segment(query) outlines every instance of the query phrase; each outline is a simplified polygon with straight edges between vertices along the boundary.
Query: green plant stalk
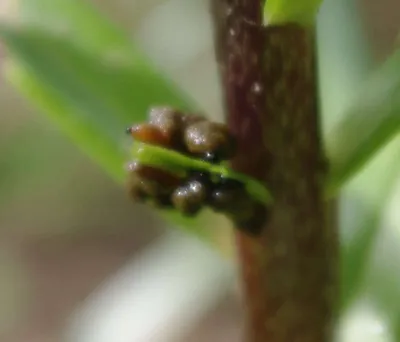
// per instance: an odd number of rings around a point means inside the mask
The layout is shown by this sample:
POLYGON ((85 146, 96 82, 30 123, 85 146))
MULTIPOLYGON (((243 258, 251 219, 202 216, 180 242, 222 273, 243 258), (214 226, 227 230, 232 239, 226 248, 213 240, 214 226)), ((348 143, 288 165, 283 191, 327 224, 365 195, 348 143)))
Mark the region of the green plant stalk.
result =
POLYGON ((227 121, 230 128, 239 140, 240 151, 232 164, 233 169, 259 179, 269 190, 273 199, 261 238, 252 238, 237 232, 237 241, 246 310, 246 342, 290 342, 294 341, 327 342, 333 338, 333 326, 336 308, 338 249, 335 215, 325 199, 324 185, 327 174, 320 134, 315 65, 314 28, 295 24, 272 25, 262 26, 264 2, 259 0, 212 0, 212 10, 215 19, 216 51, 224 91, 227 121))

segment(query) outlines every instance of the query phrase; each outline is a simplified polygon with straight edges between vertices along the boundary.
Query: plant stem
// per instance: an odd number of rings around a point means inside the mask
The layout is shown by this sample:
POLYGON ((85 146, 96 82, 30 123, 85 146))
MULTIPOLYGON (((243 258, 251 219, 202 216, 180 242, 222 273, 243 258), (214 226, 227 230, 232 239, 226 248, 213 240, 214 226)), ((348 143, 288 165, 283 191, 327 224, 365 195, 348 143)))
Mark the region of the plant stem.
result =
POLYGON ((215 26, 216 53, 223 85, 228 125, 239 140, 239 153, 232 163, 233 169, 259 179, 271 192, 273 200, 262 234, 257 238, 250 237, 237 230, 237 244, 243 282, 245 306, 247 311, 246 342, 324 342, 332 340, 337 280, 336 276, 337 252, 336 226, 329 217, 332 209, 325 201, 323 188, 327 170, 322 151, 318 115, 314 39, 314 30, 293 24, 262 27, 263 0, 211 0, 215 26))

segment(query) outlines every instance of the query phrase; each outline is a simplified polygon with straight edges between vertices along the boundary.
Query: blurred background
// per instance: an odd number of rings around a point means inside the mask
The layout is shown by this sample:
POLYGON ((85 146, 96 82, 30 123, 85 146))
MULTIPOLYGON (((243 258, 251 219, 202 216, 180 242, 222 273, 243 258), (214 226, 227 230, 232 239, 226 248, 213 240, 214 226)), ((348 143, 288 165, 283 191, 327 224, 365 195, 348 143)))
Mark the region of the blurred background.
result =
MULTIPOLYGON (((37 110, 9 85, 0 72, 0 341, 9 342, 60 341, 105 342, 181 342, 185 341, 204 342, 241 341, 241 310, 234 263, 223 258, 200 241, 170 227, 149 208, 131 203, 124 189, 116 184, 37 110)), ((343 244, 359 241, 357 227, 364 225, 376 208, 380 209, 375 222, 380 228, 371 248, 364 285, 358 287, 357 299, 343 312, 338 329, 338 341, 396 341, 389 331, 400 315, 400 298, 392 298, 400 285, 399 218, 400 188, 395 181, 383 195, 377 184, 385 175, 384 160, 392 158, 382 153, 362 174, 347 187, 342 200, 342 214, 343 244)), ((222 121, 221 95, 213 52, 212 29, 206 0, 91 0, 95 5, 126 30, 155 64, 193 97, 210 116, 222 121)), ((361 0, 357 2, 326 0, 319 19, 325 18, 319 33, 321 54, 326 57, 322 63, 323 92, 329 93, 329 99, 324 102, 324 130, 337 121, 349 97, 348 92, 333 94, 328 82, 346 85, 344 64, 336 64, 334 58, 346 58, 346 52, 357 47, 342 24, 342 16, 351 16, 359 25, 360 36, 366 39, 368 50, 360 61, 349 60, 347 67, 360 70, 358 81, 363 81, 371 68, 380 64, 393 49, 400 27, 400 3, 395 0, 361 0)), ((0 21, 18 17, 18 0, 0 0, 0 21)), ((229 247, 232 240, 226 230, 222 230, 219 243, 229 247)), ((386 148, 397 150, 400 142, 396 141, 386 148)), ((0 45, 0 64, 4 51, 0 45)))

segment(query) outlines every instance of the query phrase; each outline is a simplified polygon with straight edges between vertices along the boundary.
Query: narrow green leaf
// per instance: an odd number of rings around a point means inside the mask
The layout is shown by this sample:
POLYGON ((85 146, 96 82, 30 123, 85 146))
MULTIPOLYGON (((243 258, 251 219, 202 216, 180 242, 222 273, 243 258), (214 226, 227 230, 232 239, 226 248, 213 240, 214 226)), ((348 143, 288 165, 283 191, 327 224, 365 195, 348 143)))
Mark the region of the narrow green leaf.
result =
POLYGON ((134 142, 131 152, 132 158, 145 165, 151 165, 176 174, 180 176, 184 176, 191 170, 198 170, 208 172, 212 175, 216 176, 221 175, 243 182, 250 196, 259 201, 266 204, 271 203, 271 198, 269 193, 263 184, 252 178, 234 171, 227 166, 211 164, 201 160, 188 157, 175 151, 156 146, 138 142, 134 142))
POLYGON ((41 108, 46 111, 46 113, 54 122, 65 130, 75 143, 102 166, 115 180, 122 181, 125 177, 123 169, 123 164, 126 159, 126 155, 114 135, 108 133, 104 128, 97 126, 96 118, 81 116, 79 111, 67 100, 50 86, 37 80, 36 77, 26 70, 16 64, 9 62, 5 68, 8 78, 13 84, 25 97, 34 102, 41 108))
MULTIPOLYGON (((23 83, 19 82, 22 87, 26 86, 31 94, 30 98, 42 107, 52 107, 47 113, 58 119, 57 124, 80 144, 87 144, 92 141, 91 145, 95 146, 104 156, 110 164, 108 168, 113 170, 120 167, 123 144, 123 131, 133 121, 139 121, 144 119, 149 108, 155 104, 169 104, 184 109, 189 107, 189 102, 153 72, 149 73, 141 68, 135 66, 115 65, 93 58, 69 42, 36 30, 3 28, 0 33, 6 43, 14 62, 14 66, 20 65, 29 72, 29 76, 40 82, 40 86, 36 83, 34 87, 36 94, 32 93, 28 78, 25 74, 23 83), (100 134, 103 138, 102 142, 97 141, 100 134), (62 110, 60 103, 69 110, 62 110), (40 92, 40 87, 44 90, 46 96, 40 92), (78 137, 87 136, 85 141, 78 137), (48 100, 50 105, 45 106, 48 100)), ((21 77, 16 73, 10 72, 10 77, 21 77)), ((90 155, 95 152, 91 148, 90 155)))
MULTIPOLYGON (((125 183, 126 173, 124 166, 128 159, 126 154, 116 140, 110 139, 109 135, 98 129, 93 121, 80 118, 74 108, 50 87, 42 83, 26 70, 17 65, 8 63, 6 70, 10 79, 16 88, 26 97, 41 107, 52 120, 68 132, 69 135, 79 147, 104 168, 115 180, 121 184, 125 183)), ((162 215, 168 220, 175 223, 181 228, 187 230, 205 240, 209 242, 213 241, 213 236, 206 228, 212 214, 209 212, 205 212, 195 219, 185 218, 177 212, 162 212, 162 215)), ((121 131, 121 135, 124 135, 124 131, 121 131)))
POLYGON ((342 218, 341 227, 342 232, 341 245, 341 305, 343 310, 349 307, 352 302, 357 296, 358 291, 362 288, 363 284, 370 260, 370 255, 374 245, 375 239, 378 233, 383 215, 383 211, 393 190, 393 187, 399 175, 400 169, 400 138, 397 138, 381 151, 378 155, 346 188, 343 195, 342 204, 343 211, 348 211, 347 218, 342 218))
POLYGON ((322 5, 317 20, 317 44, 318 66, 318 78, 320 98, 320 108, 322 116, 322 125, 324 136, 345 116, 346 110, 355 98, 360 87, 367 79, 373 69, 373 59, 367 36, 361 19, 356 0, 325 0, 322 5), (340 17, 340 26, 336 19, 340 17))
POLYGON ((297 1, 289 0, 266 0, 264 8, 264 23, 270 25, 290 23, 295 23, 305 25, 310 25, 314 24, 318 10, 323 0, 295 0, 297 1))
POLYGON ((73 41, 80 49, 84 49, 98 55, 106 54, 120 59, 121 62, 132 63, 140 63, 147 64, 146 58, 132 43, 128 34, 118 27, 86 0, 19 0, 19 15, 23 26, 35 27, 49 32, 53 32, 62 37, 73 41))
POLYGON ((400 315, 399 311, 400 301, 400 277, 397 271, 400 260, 399 245, 399 232, 400 222, 398 212, 398 205, 400 197, 400 136, 390 143, 389 147, 392 151, 391 158, 391 164, 380 164, 380 174, 384 173, 384 177, 391 181, 386 197, 381 205, 386 207, 383 211, 381 222, 377 226, 373 247, 373 252, 368 257, 367 261, 368 265, 364 277, 364 290, 368 297, 373 300, 374 304, 380 311, 384 313, 386 322, 393 334, 393 341, 398 341, 399 333, 400 315), (393 173, 395 177, 393 180, 393 173))
MULTIPOLYGON (((347 114, 346 110, 353 101, 357 91, 367 78, 373 66, 373 59, 367 37, 364 31, 356 0, 325 0, 322 5, 317 18, 317 44, 320 106, 324 136, 347 114), (340 18, 340 26, 337 19, 340 18)), ((341 252, 340 277, 340 310, 346 310, 356 298, 363 284, 364 274, 378 225, 381 211, 393 180, 393 173, 383 178, 378 172, 380 163, 389 167, 392 165, 390 155, 395 151, 389 147, 361 173, 345 186, 338 201, 340 206, 339 217, 341 252)))
POLYGON ((336 127, 329 132, 326 142, 327 152, 331 165, 331 172, 327 186, 328 193, 333 194, 337 191, 358 171, 386 144, 400 131, 400 49, 377 70, 359 94, 356 100, 336 127))
MULTIPOLYGON (((125 144, 125 129, 130 123, 145 120, 148 109, 153 106, 167 104, 185 110, 194 108, 193 103, 173 85, 151 67, 142 62, 135 64, 135 60, 129 63, 120 63, 121 59, 114 60, 90 53, 70 40, 35 27, 24 26, 17 29, 3 26, 0 31, 0 35, 6 44, 12 62, 5 67, 11 82, 34 103, 38 106, 87 153, 118 181, 122 182, 126 176, 123 168, 128 156, 125 144)), ((213 240, 209 230, 205 229, 211 215, 206 213, 196 220, 183 218, 180 214, 173 212, 164 213, 166 218, 208 240, 213 240)))
POLYGON ((129 65, 102 58, 102 56, 94 56, 76 46, 73 42, 31 27, 25 27, 21 29, 4 28, 0 33, 13 57, 28 68, 45 82, 61 93, 77 106, 86 108, 86 112, 95 113, 99 120, 109 121, 105 125, 118 120, 126 124, 133 120, 139 121, 144 119, 149 108, 155 104, 166 104, 186 110, 194 108, 194 104, 183 93, 179 91, 159 74, 150 68, 144 68, 142 64, 136 65, 129 65))

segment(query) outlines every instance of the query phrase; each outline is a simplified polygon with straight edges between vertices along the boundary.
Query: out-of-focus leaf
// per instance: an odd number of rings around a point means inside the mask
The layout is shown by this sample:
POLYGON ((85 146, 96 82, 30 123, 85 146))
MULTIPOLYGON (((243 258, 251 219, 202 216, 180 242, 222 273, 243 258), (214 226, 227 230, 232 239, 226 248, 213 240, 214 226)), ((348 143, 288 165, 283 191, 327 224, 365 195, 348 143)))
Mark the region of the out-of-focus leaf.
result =
MULTIPOLYGON (((325 0, 322 5, 317 18, 317 45, 320 92, 320 106, 322 113, 322 125, 325 136, 346 114, 346 110, 354 99, 357 90, 366 79, 373 65, 371 53, 366 36, 363 30, 355 0, 325 0)), ((390 179, 385 187, 383 183, 387 178, 378 178, 375 183, 375 177, 380 177, 374 162, 361 174, 353 179, 343 190, 339 200, 339 218, 341 249, 341 261, 340 266, 341 290, 340 309, 345 310, 356 297, 362 283, 367 257, 370 252, 384 200, 390 186, 390 179)))
POLYGON ((51 86, 36 80, 35 76, 26 70, 16 64, 8 63, 6 69, 7 74, 12 83, 29 99, 34 102, 44 110, 48 116, 68 133, 68 134, 77 144, 81 148, 98 162, 118 181, 122 181, 124 177, 123 166, 126 156, 117 138, 118 130, 118 125, 113 134, 107 132, 107 124, 103 127, 99 126, 94 112, 93 122, 90 117, 81 116, 79 110, 51 86))
POLYGON ((12 199, 26 191, 28 184, 32 189, 32 186, 39 186, 43 180, 52 176, 52 172, 59 172, 61 168, 58 163, 54 163, 57 158, 65 153, 65 145, 56 140, 50 147, 48 141, 48 136, 44 135, 37 135, 29 125, 22 125, 18 130, 13 133, 10 141, 0 144, 0 206, 5 208, 5 202, 12 201, 12 199), (40 161, 37 152, 38 150, 44 152, 40 154, 40 161))
POLYGON ((73 41, 80 48, 97 55, 107 54, 121 59, 119 61, 136 64, 142 64, 148 68, 146 59, 131 42, 129 35, 122 30, 94 7, 86 0, 18 0, 20 20, 24 26, 32 26, 50 32, 55 32, 56 34, 73 41))
POLYGON ((295 23, 309 25, 315 22, 317 12, 323 0, 298 0, 294 1, 290 0, 266 0, 264 8, 264 22, 268 24, 288 23, 286 22, 295 23))
MULTIPOLYGON (((145 119, 147 111, 153 105, 169 105, 183 109, 194 109, 194 105, 185 95, 143 60, 140 54, 136 60, 133 48, 117 48, 117 54, 97 54, 100 50, 116 52, 108 49, 113 41, 117 41, 119 47, 123 46, 123 40, 119 40, 112 35, 107 44, 101 45, 100 36, 107 36, 100 28, 101 35, 95 36, 95 27, 91 30, 93 37, 88 34, 87 39, 93 38, 92 45, 88 44, 89 47, 94 47, 92 52, 69 39, 65 35, 53 34, 40 28, 22 25, 19 29, 2 26, 1 37, 6 44, 12 59, 12 64, 8 64, 8 73, 12 82, 35 103, 41 107, 73 140, 120 182, 124 178, 123 167, 126 156, 124 146, 124 128, 132 122, 145 119)), ((172 221, 201 235, 207 235, 204 218, 194 220, 185 219, 174 213, 166 214, 172 221)), ((213 237, 208 236, 208 241, 213 237)))
POLYGON ((377 151, 390 141, 400 130, 400 50, 394 53, 374 74, 363 88, 358 97, 347 111, 345 117, 328 135, 326 142, 327 153, 330 161, 331 170, 327 186, 328 193, 333 193, 341 187, 375 155, 377 151))
POLYGON ((348 308, 356 296, 359 289, 363 288, 363 284, 370 260, 370 256, 378 231, 384 211, 384 209, 393 190, 393 187, 399 175, 400 165, 400 137, 392 142, 382 151, 378 155, 349 185, 346 190, 342 203, 342 210, 349 212, 347 220, 342 220, 342 229, 350 231, 343 231, 341 255, 341 301, 342 309, 348 308), (350 234, 350 238, 345 236, 350 234), (350 220, 352 222, 343 222, 350 220))
MULTIPOLYGON (((352 304, 361 290, 365 289, 365 283, 371 256, 382 218, 384 209, 390 196, 400 168, 400 155, 399 140, 395 139, 376 156, 373 160, 343 188, 340 200, 341 251, 340 274, 340 294, 340 308, 343 312, 352 304)), ((354 101, 361 100, 358 89, 363 89, 363 83, 367 78, 373 64, 366 38, 362 31, 354 0, 324 0, 318 20, 318 44, 321 103, 323 117, 324 131, 331 133, 333 128, 345 120, 349 108, 354 101), (337 24, 340 17, 340 25, 337 24)), ((337 142, 347 144, 347 140, 342 139, 338 136, 331 135, 332 143, 337 142)), ((354 127, 352 135, 357 135, 360 127, 354 127)), ((359 115, 366 115, 362 111, 359 115)))
MULTIPOLYGON (((51 87, 47 87, 27 71, 16 65, 9 64, 7 70, 14 85, 29 99, 36 102, 44 111, 63 127, 67 126, 71 128, 71 136, 86 153, 93 158, 109 172, 114 179, 123 184, 126 175, 122 166, 126 160, 126 156, 113 139, 110 139, 95 127, 91 125, 91 121, 78 122, 78 129, 73 129, 75 124, 74 118, 75 112, 64 99, 55 92, 51 87)), ((163 212, 163 216, 167 219, 177 224, 182 228, 189 231, 206 240, 214 244, 213 233, 206 229, 210 213, 206 212, 196 219, 188 219, 175 212, 163 212)))
POLYGON ((123 145, 124 129, 132 121, 143 119, 151 106, 155 104, 171 104, 183 109, 189 107, 188 103, 173 87, 169 87, 165 81, 159 81, 157 74, 146 72, 140 67, 107 63, 84 53, 70 42, 50 35, 45 32, 32 29, 10 29, 2 29, 1 34, 13 58, 14 68, 9 74, 11 78, 20 78, 16 82, 21 90, 26 87, 31 99, 41 107, 47 109, 47 113, 80 145, 117 178, 121 180, 124 156, 123 145), (23 70, 16 65, 20 65, 30 74, 17 72, 23 70), (29 82, 29 77, 36 80, 34 86, 29 82))
MULTIPOLYGON (((376 307, 383 311, 394 336, 393 341, 398 341, 400 336, 400 313, 399 309, 400 305, 400 275, 397 271, 400 260, 400 237, 399 233, 400 221, 399 209, 400 193, 400 172, 398 172, 396 182, 392 185, 390 200, 385 209, 385 216, 380 225, 380 229, 379 234, 375 240, 374 248, 374 252, 369 259, 370 266, 367 271, 365 277, 365 292, 374 303, 376 307)), ((400 168, 400 137, 396 139, 397 146, 397 168, 400 168)))
POLYGON ((143 120, 146 116, 147 111, 153 104, 165 104, 184 109, 193 109, 194 106, 183 93, 178 90, 155 71, 142 65, 126 64, 92 55, 77 47, 73 42, 31 27, 24 27, 23 29, 3 28, 2 36, 7 45, 10 52, 14 59, 28 68, 39 77, 41 81, 46 83, 85 111, 86 115, 91 115, 106 126, 118 126, 125 125, 132 120, 143 120))
POLYGON ((348 107, 354 99, 360 86, 367 78, 373 66, 371 52, 356 4, 359 1, 351 0, 324 0, 317 18, 317 42, 319 85, 319 90, 321 99, 320 106, 322 113, 322 124, 325 134, 331 130, 344 116, 348 107), (340 25, 337 24, 340 17, 340 25))

